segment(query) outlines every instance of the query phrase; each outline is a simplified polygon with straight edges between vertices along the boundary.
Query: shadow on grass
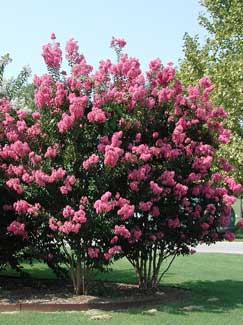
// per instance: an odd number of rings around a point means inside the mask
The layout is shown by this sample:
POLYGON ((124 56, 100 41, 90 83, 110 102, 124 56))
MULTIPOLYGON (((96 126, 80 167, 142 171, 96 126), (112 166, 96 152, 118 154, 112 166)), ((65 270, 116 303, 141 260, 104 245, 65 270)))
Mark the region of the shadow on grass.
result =
MULTIPOLYGON (((175 283, 170 282, 171 277, 174 280, 175 276, 173 272, 168 272, 165 277, 161 285, 162 291, 164 287, 177 287, 187 289, 189 289, 191 293, 190 297, 186 297, 178 300, 173 303, 168 303, 162 304, 156 307, 159 311, 165 311, 172 313, 187 313, 188 311, 182 309, 185 307, 192 306, 196 306, 194 310, 198 312, 207 312, 220 313, 234 309, 240 306, 243 307, 243 273, 242 276, 242 281, 227 279, 210 281, 206 280, 202 281, 198 280, 175 283)), ((127 268, 123 270, 114 269, 111 273, 101 273, 96 277, 98 280, 113 281, 128 283, 137 283, 137 280, 132 268, 127 268)), ((132 309, 128 312, 134 313, 141 312, 141 310, 132 309)))
MULTIPOLYGON (((174 287, 176 286, 181 288, 190 289, 191 295, 183 297, 173 302, 164 303, 156 306, 159 311, 165 311, 174 314, 187 314, 190 312, 198 312, 203 313, 207 312, 212 313, 220 313, 225 312, 239 308, 243 309, 243 281, 229 279, 216 280, 212 281, 208 280, 200 281, 201 280, 187 281, 178 281, 177 283, 173 283, 175 276, 175 272, 168 272, 165 277, 161 287, 174 287), (184 307, 191 307, 195 306, 196 308, 185 310, 184 307)), ((119 264, 110 272, 101 272, 93 274, 96 280, 109 281, 134 284, 138 282, 133 268, 128 265, 119 264)), ((34 278, 53 278, 52 272, 45 267, 40 268, 40 265, 35 265, 31 272, 34 278)), ((141 313, 141 309, 153 308, 141 305, 141 307, 131 309, 124 311, 133 314, 141 313)), ((242 280, 243 280, 243 273, 242 275, 242 280)))
MULTIPOLYGON (((178 299, 178 300, 172 303, 165 303, 155 306, 154 306, 158 311, 171 313, 172 314, 188 315, 192 312, 202 313, 215 313, 215 314, 228 312, 228 311, 243 307, 243 281, 237 281, 226 279, 227 280, 215 281, 195 281, 185 282, 180 284, 180 288, 186 288, 191 290, 191 296, 178 299)), ((125 311, 134 314, 141 313, 141 309, 149 309, 154 307, 145 307, 141 306, 141 308, 136 309, 132 309, 125 311)), ((163 291, 163 286, 167 287, 170 286, 170 283, 165 283, 160 287, 163 291)))

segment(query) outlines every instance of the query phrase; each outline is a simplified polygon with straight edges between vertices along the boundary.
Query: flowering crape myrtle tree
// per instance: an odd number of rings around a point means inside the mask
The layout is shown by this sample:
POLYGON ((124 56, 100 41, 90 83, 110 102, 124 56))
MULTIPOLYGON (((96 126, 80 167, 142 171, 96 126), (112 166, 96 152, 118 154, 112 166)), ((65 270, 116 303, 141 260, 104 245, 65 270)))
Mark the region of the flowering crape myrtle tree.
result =
MULTIPOLYGON (((8 226, 8 231, 14 235, 28 238, 45 234, 46 238, 57 245, 61 245, 69 267, 75 293, 86 293, 88 270, 110 263, 113 257, 126 256, 136 270, 140 288, 145 290, 157 287, 161 276, 160 271, 162 263, 169 257, 190 253, 189 247, 201 242, 209 243, 224 239, 233 240, 233 233, 220 233, 220 227, 227 224, 231 206, 235 200, 234 196, 242 187, 226 174, 231 167, 223 158, 216 159, 215 154, 219 144, 228 142, 230 132, 224 129, 222 121, 227 115, 222 108, 216 108, 209 102, 209 96, 214 87, 206 76, 197 85, 184 90, 180 81, 175 79, 175 71, 171 64, 164 67, 158 59, 150 62, 149 71, 144 75, 140 69, 139 61, 121 53, 126 41, 113 38, 111 45, 118 55, 118 63, 113 63, 109 60, 101 61, 98 69, 94 72, 78 49, 77 42, 71 39, 66 44, 66 54, 71 70, 70 76, 61 70, 62 52, 52 33, 53 42, 43 46, 43 57, 50 73, 33 79, 36 86, 35 97, 36 110, 29 114, 19 110, 15 114, 6 98, 1 107, 1 169, 5 174, 7 186, 20 196, 9 208, 17 212, 18 218, 8 226)), ((48 254, 48 260, 56 257, 48 254)))
MULTIPOLYGON (((33 254, 27 253, 27 249, 26 242, 21 239, 23 238, 17 238, 13 241, 12 235, 6 232, 6 228, 16 217, 14 211, 8 211, 8 204, 15 202, 17 196, 5 184, 6 180, 3 172, 0 169, 0 270, 10 265, 15 269, 20 270, 19 265, 22 259, 26 260, 33 254)), ((22 69, 16 78, 5 78, 5 71, 11 61, 9 54, 6 54, 0 57, 0 106, 2 106, 5 101, 4 97, 8 97, 14 108, 19 102, 24 109, 26 105, 25 99, 27 90, 29 86, 27 82, 30 75, 30 71, 27 66, 22 69)), ((28 98, 28 102, 30 103, 34 96, 28 98)))
MULTIPOLYGON (((164 68, 159 59, 150 62, 149 69, 145 76, 141 73, 138 60, 121 55, 117 65, 109 65, 109 84, 100 97, 102 110, 108 110, 112 107, 111 114, 119 113, 119 123, 116 131, 111 137, 101 141, 98 149, 104 153, 104 163, 112 167, 112 175, 124 171, 126 181, 116 183, 116 192, 110 191, 106 192, 94 204, 97 213, 103 213, 114 222, 113 237, 111 241, 111 247, 105 255, 105 259, 111 259, 115 251, 120 251, 131 263, 136 271, 140 288, 147 290, 157 287, 160 280, 177 255, 190 253, 190 247, 202 242, 209 244, 219 240, 233 240, 235 236, 231 232, 222 233, 222 227, 228 225, 231 206, 235 201, 234 195, 240 192, 242 187, 226 174, 233 167, 222 157, 217 158, 215 154, 219 145, 227 143, 231 133, 223 127, 223 119, 227 118, 227 114, 222 107, 216 109, 208 99, 214 88, 208 77, 203 77, 195 87, 191 86, 185 91, 180 81, 175 79, 175 70, 170 64, 164 68), (162 263, 171 256, 170 264, 160 273, 162 263)), ((124 44, 120 39, 112 43, 120 49, 124 44)))

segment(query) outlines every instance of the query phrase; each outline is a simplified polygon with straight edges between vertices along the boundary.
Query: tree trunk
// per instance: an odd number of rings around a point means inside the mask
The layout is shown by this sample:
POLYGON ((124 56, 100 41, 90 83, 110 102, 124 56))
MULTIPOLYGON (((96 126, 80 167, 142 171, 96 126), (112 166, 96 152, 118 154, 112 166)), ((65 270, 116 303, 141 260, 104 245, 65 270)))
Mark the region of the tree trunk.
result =
POLYGON ((140 252, 138 257, 132 260, 128 258, 129 262, 132 264, 135 269, 138 281, 139 288, 145 292, 152 291, 156 291, 159 285, 161 279, 168 270, 173 262, 176 255, 176 253, 172 257, 171 261, 165 269, 160 275, 161 266, 164 261, 170 255, 164 255, 164 252, 160 251, 160 253, 155 245, 147 255, 143 256, 142 252, 140 252))
POLYGON ((70 270, 71 278, 73 283, 74 293, 77 295, 86 295, 87 293, 87 276, 88 271, 85 265, 85 263, 83 263, 80 256, 77 256, 76 260, 76 264, 74 261, 74 258, 72 258, 72 263, 70 263, 70 270))

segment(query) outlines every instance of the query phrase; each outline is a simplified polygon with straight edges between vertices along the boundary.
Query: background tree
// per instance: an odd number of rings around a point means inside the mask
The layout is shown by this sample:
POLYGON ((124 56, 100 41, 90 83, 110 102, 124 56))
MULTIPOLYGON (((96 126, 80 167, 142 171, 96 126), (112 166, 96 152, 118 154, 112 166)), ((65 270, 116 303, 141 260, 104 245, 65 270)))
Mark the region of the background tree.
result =
POLYGON ((208 36, 203 45, 200 45, 198 36, 191 36, 185 33, 184 40, 184 59, 180 62, 179 75, 185 85, 194 84, 204 75, 209 75, 215 86, 215 90, 212 96, 214 103, 219 106, 224 106, 229 115, 225 120, 226 126, 232 130, 232 134, 230 142, 220 150, 219 154, 227 158, 235 167, 232 172, 239 182, 243 182, 243 171, 242 167, 243 155, 242 147, 243 143, 242 113, 243 103, 243 31, 242 27, 243 23, 243 2, 240 0, 203 0, 201 3, 204 9, 204 13, 199 16, 199 24, 204 27, 208 36))

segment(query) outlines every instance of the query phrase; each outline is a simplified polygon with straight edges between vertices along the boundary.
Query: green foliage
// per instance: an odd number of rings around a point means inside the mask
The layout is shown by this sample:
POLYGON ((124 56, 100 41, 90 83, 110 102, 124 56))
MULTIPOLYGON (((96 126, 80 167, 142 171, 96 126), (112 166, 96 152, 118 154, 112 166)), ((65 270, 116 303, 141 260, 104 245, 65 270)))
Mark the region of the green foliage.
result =
POLYGON ((11 99, 13 105, 17 108, 21 107, 27 110, 32 110, 33 106, 34 96, 34 87, 32 83, 28 83, 29 78, 31 74, 31 70, 29 66, 24 66, 20 72, 18 73, 17 77, 5 78, 4 75, 7 67, 12 61, 8 53, 0 57, 0 98, 5 97, 11 99))

